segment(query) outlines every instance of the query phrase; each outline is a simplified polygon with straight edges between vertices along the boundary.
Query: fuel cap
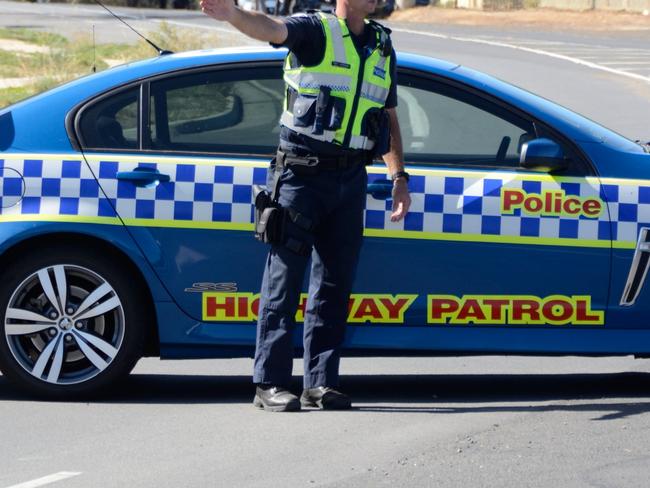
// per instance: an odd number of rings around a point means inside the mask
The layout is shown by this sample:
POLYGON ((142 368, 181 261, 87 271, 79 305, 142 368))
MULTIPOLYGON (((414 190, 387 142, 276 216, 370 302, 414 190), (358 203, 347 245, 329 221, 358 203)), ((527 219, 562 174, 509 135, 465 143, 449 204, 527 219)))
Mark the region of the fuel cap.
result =
POLYGON ((22 175, 15 170, 11 168, 0 166, 0 207, 4 209, 12 207, 18 204, 23 198, 25 191, 25 183, 22 175))

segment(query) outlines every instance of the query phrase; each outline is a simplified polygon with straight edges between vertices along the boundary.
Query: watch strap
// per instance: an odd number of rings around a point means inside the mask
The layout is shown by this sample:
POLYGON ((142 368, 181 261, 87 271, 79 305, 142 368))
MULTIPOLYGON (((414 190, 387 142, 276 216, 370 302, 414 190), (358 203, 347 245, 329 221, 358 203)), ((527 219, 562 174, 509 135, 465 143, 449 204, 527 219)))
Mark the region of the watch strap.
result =
POLYGON ((398 171, 392 174, 391 176, 391 180, 394 181, 399 178, 401 177, 405 178, 405 179, 408 184, 410 177, 410 176, 408 172, 401 170, 403 171, 398 171))

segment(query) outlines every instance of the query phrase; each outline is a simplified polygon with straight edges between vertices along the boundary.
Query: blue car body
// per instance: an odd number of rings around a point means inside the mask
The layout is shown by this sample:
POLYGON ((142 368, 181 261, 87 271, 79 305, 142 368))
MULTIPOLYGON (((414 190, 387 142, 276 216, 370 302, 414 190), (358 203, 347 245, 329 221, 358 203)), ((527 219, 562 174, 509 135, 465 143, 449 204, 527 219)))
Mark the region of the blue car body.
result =
MULTIPOLYGON (((650 292, 641 279, 631 304, 622 299, 636 257, 644 256, 638 242, 643 229, 650 226, 650 155, 639 145, 553 103, 471 69, 425 57, 402 53, 397 56, 400 73, 428 76, 508 107, 548 128, 585 161, 584 174, 436 164, 407 160, 414 206, 402 224, 389 222, 390 200, 368 196, 364 247, 351 302, 346 347, 350 355, 487 353, 540 354, 650 354, 650 292)), ((164 358, 230 357, 250 355, 254 347, 256 300, 267 248, 252 238, 252 185, 264 183, 269 155, 196 155, 130 151, 84 151, 71 135, 75 110, 102 94, 152 78, 208 66, 237 66, 253 70, 266 63, 278 67, 285 55, 281 50, 228 50, 169 55, 122 66, 83 78, 0 111, 0 164, 3 169, 3 199, 17 199, 0 213, 0 256, 28 241, 47 242, 48 236, 83 235, 117 248, 141 273, 156 311, 160 355, 164 358), (141 189, 117 179, 118 173, 143 168, 170 175, 171 181, 141 189)), ((385 178, 386 168, 379 162, 368 168, 370 184, 385 178)), ((298 316, 304 311, 305 295, 298 316)))

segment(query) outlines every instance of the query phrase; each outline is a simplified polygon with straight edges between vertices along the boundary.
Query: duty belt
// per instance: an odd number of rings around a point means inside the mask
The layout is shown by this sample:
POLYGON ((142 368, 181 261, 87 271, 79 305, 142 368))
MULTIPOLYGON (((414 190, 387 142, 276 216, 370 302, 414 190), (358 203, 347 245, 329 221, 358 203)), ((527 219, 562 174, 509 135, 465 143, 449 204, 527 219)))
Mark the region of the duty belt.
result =
POLYGON ((359 164, 363 165, 367 164, 368 157, 362 152, 357 152, 352 154, 337 156, 296 156, 278 149, 276 164, 292 166, 293 165, 311 168, 315 170, 344 170, 359 164))

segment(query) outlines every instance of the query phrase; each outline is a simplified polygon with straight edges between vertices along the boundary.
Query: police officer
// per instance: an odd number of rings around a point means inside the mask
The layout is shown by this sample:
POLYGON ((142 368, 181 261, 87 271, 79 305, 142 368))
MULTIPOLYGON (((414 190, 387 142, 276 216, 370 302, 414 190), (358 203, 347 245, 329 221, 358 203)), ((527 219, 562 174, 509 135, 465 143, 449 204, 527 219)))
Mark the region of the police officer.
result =
POLYGON ((409 208, 408 174, 404 171, 401 138, 396 112, 395 52, 392 48, 388 29, 365 18, 375 10, 377 0, 337 0, 336 15, 318 12, 281 19, 243 10, 235 6, 232 0, 200 0, 203 11, 215 19, 226 21, 250 37, 290 49, 283 68, 286 92, 278 153, 270 169, 267 184, 282 209, 286 209, 282 236, 275 236, 266 261, 259 305, 254 380, 257 386, 253 405, 271 411, 293 411, 305 406, 333 409, 351 408, 351 398, 337 390, 340 354, 348 311, 348 303, 361 245, 367 180, 365 164, 382 155, 393 181, 391 221, 402 220, 409 208), (304 389, 299 399, 289 391, 293 353, 292 334, 306 267, 311 257, 308 299, 304 311, 304 389))

